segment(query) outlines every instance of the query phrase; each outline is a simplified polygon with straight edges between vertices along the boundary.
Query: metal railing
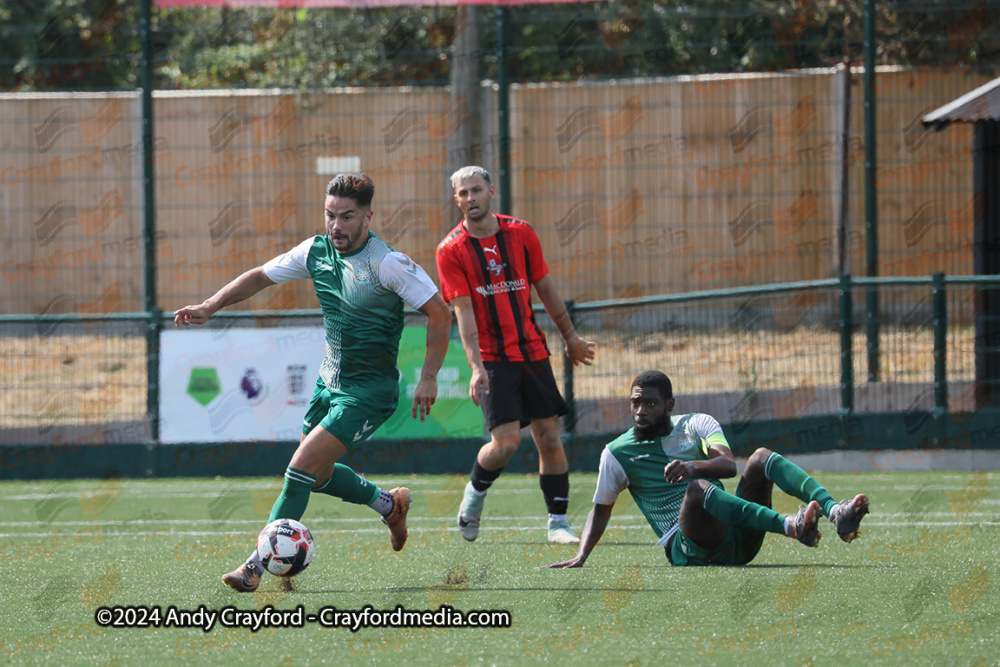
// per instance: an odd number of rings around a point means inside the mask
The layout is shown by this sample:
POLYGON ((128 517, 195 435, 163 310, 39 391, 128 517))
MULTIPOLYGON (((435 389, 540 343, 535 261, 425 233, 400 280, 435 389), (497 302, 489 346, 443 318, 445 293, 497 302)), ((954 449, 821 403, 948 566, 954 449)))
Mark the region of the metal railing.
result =
MULTIPOLYGON (((647 306, 679 306, 698 303, 705 305, 723 301, 801 292, 805 290, 836 292, 837 305, 835 326, 839 337, 839 349, 829 349, 831 355, 839 354, 839 390, 840 398, 839 413, 847 415, 855 411, 856 380, 855 350, 851 334, 864 329, 857 318, 864 306, 855 307, 854 289, 883 291, 894 287, 927 288, 930 293, 931 318, 926 319, 933 336, 933 410, 942 414, 949 410, 948 381, 949 364, 948 339, 950 328, 947 297, 949 287, 1000 288, 1000 276, 949 276, 937 275, 922 277, 856 278, 846 274, 842 278, 680 294, 566 304, 571 317, 579 328, 591 316, 647 306)), ((155 309, 147 313, 121 313, 105 315, 0 315, 0 327, 33 326, 32 337, 47 327, 51 330, 64 324, 125 323, 144 326, 146 345, 145 367, 150 369, 147 379, 145 420, 149 422, 150 443, 158 443, 157 425, 159 418, 160 386, 158 375, 160 364, 160 333, 173 315, 155 309)), ((321 310, 231 311, 217 313, 213 318, 224 322, 250 319, 271 318, 291 321, 322 318, 321 310)), ((571 409, 565 420, 565 430, 571 437, 577 434, 578 373, 568 358, 562 360, 562 378, 565 397, 571 409)), ((987 337, 976 341, 976 355, 997 353, 995 337, 987 337)), ((977 370, 976 382, 994 387, 1000 386, 1000 378, 980 376, 977 370)), ((996 319, 990 311, 973 315, 978 326, 996 319)), ((716 322, 716 332, 710 325, 703 335, 710 338, 725 327, 716 322)), ((611 363, 608 377, 623 372, 611 363)), ((535 305, 536 312, 544 314, 543 306, 535 305)), ((420 315, 415 311, 407 310, 409 315, 420 315)), ((16 385, 6 390, 19 391, 16 385)), ((608 386, 607 394, 616 393, 608 386)))
MULTIPOLYGON (((948 411, 947 375, 948 371, 947 336, 949 325, 947 305, 947 285, 960 285, 980 287, 1000 286, 1000 276, 946 276, 940 273, 932 276, 875 278, 855 278, 850 275, 825 280, 805 281, 732 289, 626 299, 588 302, 583 304, 567 303, 571 319, 576 323, 583 313, 603 311, 649 305, 681 304, 715 299, 749 297, 795 292, 802 290, 836 289, 838 294, 838 323, 839 338, 841 415, 848 415, 855 411, 855 375, 852 333, 858 325, 853 296, 853 288, 864 288, 878 292, 881 288, 899 286, 927 286, 931 292, 932 302, 934 410, 941 413, 948 411)), ((567 357, 563 363, 564 393, 571 412, 566 416, 565 430, 569 436, 576 436, 575 393, 575 375, 574 366, 567 357)), ((978 381, 1000 387, 1000 378, 977 378, 978 381)), ((535 306, 536 312, 545 312, 541 306, 535 306)), ((983 351, 994 351, 993 347, 983 351)))

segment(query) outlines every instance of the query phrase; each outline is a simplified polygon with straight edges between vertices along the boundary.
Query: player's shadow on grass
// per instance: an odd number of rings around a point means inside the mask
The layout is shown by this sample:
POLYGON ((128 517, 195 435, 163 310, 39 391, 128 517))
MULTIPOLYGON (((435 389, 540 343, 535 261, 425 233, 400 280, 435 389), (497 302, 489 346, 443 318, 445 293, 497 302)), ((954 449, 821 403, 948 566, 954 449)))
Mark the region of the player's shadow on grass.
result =
MULTIPOLYGON (((527 546, 538 546, 550 548, 553 550, 568 547, 576 548, 576 544, 569 545, 561 544, 555 544, 540 540, 517 541, 511 540, 505 540, 501 542, 493 542, 494 546, 510 545, 527 546)), ((602 548, 627 546, 630 547, 644 547, 649 548, 650 542, 615 542, 609 541, 601 543, 602 548)))
POLYGON ((761 569, 800 569, 805 566, 812 566, 818 568, 828 568, 832 569, 841 568, 874 568, 879 566, 875 564, 864 565, 854 564, 797 563, 753 563, 742 565, 720 565, 690 566, 680 567, 671 565, 669 562, 660 563, 647 565, 647 564, 642 565, 642 569, 658 569, 691 570, 711 568, 742 569, 756 568, 761 569))
MULTIPOLYGON (((406 587, 375 588, 371 589, 335 589, 311 590, 295 589, 293 593, 299 595, 357 594, 380 593, 402 593, 423 592, 427 591, 428 586, 410 586, 406 587)), ((473 592, 504 592, 508 591, 543 592, 561 592, 568 589, 564 586, 557 587, 480 587, 458 588, 462 593, 473 592)), ((658 589, 645 587, 637 589, 629 588, 573 587, 573 591, 610 592, 662 593, 676 593, 676 589, 658 589)))
POLYGON ((845 563, 750 563, 740 566, 731 566, 741 568, 755 568, 794 569, 800 569, 805 566, 809 566, 819 568, 829 568, 833 569, 838 568, 852 569, 861 568, 870 568, 877 567, 874 563, 865 565, 845 563))

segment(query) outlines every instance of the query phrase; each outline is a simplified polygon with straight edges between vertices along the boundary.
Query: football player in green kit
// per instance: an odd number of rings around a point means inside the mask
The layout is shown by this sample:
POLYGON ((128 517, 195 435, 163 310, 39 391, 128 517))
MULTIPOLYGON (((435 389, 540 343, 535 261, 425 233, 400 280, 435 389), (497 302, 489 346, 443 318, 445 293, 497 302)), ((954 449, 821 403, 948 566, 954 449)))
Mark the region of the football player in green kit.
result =
MULTIPOLYGON (((201 324, 221 308, 245 300, 269 286, 297 279, 311 279, 324 316, 326 352, 321 364, 315 393, 305 415, 301 439, 286 471, 283 488, 272 509, 268 522, 283 518, 301 519, 312 492, 324 493, 355 504, 367 504, 380 514, 389 529, 392 549, 400 551, 408 537, 406 517, 412 498, 406 487, 385 491, 336 461, 370 437, 395 411, 399 396, 398 349, 404 322, 403 302, 428 316, 426 356, 413 398, 412 417, 425 420, 437 396, 437 376, 447 351, 452 315, 429 276, 407 256, 394 250, 369 231, 375 185, 366 174, 346 173, 334 177, 326 188, 325 210, 326 234, 308 238, 293 249, 238 277, 200 305, 187 306, 174 312, 176 325, 201 324)), ((242 566, 223 576, 223 581, 241 593, 257 590, 263 569, 255 550, 242 566)))
POLYGON ((768 531, 796 539, 807 546, 816 547, 821 537, 818 524, 821 515, 831 519, 842 541, 849 542, 858 537, 858 525, 869 509, 869 500, 863 493, 837 504, 827 491, 803 470, 777 453, 759 447, 749 458, 735 495, 728 494, 719 480, 736 476, 736 463, 718 422, 709 415, 697 413, 671 417, 674 401, 670 379, 662 372, 650 370, 639 374, 631 384, 630 409, 636 426, 607 445, 602 453, 594 505, 586 521, 579 549, 575 558, 546 566, 553 568, 582 567, 606 529, 617 495, 627 487, 664 548, 671 565, 742 565, 750 562, 758 552, 768 531), (783 516, 770 508, 773 485, 806 503, 795 516, 783 516))

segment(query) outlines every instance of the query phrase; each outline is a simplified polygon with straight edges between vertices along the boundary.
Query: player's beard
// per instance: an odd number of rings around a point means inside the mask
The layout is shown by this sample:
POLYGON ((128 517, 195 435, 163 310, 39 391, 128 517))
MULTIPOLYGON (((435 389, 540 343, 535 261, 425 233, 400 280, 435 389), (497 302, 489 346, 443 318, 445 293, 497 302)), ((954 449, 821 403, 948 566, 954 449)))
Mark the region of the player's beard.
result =
POLYGON ((660 419, 646 427, 640 427, 637 423, 634 428, 636 439, 641 441, 652 440, 667 434, 669 421, 669 413, 665 412, 660 419))
POLYGON ((367 239, 367 229, 361 228, 352 235, 342 232, 338 234, 338 238, 336 241, 333 234, 328 232, 331 243, 338 252, 351 252, 357 249, 354 244, 358 244, 363 235, 367 239), (338 247, 338 240, 339 242, 342 247, 338 247))
POLYGON ((474 214, 470 211, 465 213, 466 219, 473 222, 480 222, 487 218, 490 214, 491 205, 491 201, 486 201, 484 202, 477 202, 477 209, 474 214))

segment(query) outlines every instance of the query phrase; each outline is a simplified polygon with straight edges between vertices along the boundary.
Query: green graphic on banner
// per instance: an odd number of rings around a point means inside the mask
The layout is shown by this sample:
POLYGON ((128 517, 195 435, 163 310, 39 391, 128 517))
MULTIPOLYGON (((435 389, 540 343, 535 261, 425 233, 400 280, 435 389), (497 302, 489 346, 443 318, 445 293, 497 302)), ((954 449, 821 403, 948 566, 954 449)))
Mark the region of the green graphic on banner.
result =
POLYGON ((482 437, 484 433, 484 421, 481 409, 471 402, 468 391, 471 374, 456 326, 452 328, 451 339, 444 363, 438 375, 438 397, 424 423, 411 417, 413 395, 418 383, 426 352, 426 328, 421 326, 406 326, 402 334, 398 362, 400 373, 400 397, 396 412, 372 435, 372 439, 418 439, 439 437, 458 438, 473 438, 482 437))
POLYGON ((188 394, 203 406, 207 406, 211 401, 221 393, 221 383, 216 370, 213 366, 206 368, 192 368, 187 390, 188 394))

